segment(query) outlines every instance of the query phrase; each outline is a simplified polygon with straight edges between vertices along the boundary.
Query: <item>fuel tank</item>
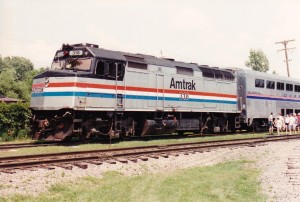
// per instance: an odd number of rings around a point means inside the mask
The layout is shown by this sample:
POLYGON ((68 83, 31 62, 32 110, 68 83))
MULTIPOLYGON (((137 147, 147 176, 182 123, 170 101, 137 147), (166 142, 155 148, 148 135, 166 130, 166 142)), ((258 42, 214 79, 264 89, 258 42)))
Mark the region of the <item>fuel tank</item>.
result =
POLYGON ((146 119, 145 122, 144 127, 142 131, 141 136, 153 135, 166 134, 170 134, 176 132, 178 125, 178 124, 177 120, 168 120, 164 119, 162 120, 152 120, 146 119))

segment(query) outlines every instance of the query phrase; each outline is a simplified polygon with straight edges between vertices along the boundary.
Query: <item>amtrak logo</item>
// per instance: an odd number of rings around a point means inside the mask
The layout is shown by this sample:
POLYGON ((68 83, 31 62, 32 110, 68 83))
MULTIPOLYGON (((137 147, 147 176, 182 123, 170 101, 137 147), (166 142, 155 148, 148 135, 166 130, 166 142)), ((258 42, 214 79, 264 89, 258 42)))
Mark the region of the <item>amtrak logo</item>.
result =
POLYGON ((193 80, 190 82, 186 82, 184 78, 182 81, 175 81, 175 79, 173 78, 171 79, 170 88, 178 89, 191 90, 196 90, 194 81, 193 80))

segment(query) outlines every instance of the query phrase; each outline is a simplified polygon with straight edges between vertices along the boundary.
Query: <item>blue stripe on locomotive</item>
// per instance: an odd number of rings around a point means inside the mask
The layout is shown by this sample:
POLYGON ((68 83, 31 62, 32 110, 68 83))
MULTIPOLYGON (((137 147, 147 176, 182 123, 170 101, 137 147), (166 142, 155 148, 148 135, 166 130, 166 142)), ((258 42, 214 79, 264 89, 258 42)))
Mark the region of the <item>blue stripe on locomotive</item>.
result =
MULTIPOLYGON (((199 102, 227 104, 237 104, 237 102, 235 101, 218 100, 210 99, 201 99, 191 98, 187 100, 183 100, 179 98, 167 97, 152 96, 136 95, 125 95, 125 99, 129 99, 148 100, 161 100, 172 101, 191 102, 199 102)), ((57 96, 73 96, 86 97, 105 98, 116 98, 116 94, 100 93, 79 92, 74 92, 70 91, 68 92, 48 92, 36 93, 32 93, 32 97, 38 97, 57 96)))

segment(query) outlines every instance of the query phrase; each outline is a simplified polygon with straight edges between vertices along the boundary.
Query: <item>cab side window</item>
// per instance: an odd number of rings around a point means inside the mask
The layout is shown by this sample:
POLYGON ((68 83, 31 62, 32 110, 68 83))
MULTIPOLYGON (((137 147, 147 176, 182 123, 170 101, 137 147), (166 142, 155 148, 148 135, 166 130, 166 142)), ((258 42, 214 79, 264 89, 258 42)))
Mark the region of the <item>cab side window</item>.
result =
POLYGON ((96 70, 96 75, 103 76, 107 76, 109 71, 109 68, 108 63, 106 63, 102 61, 98 61, 97 63, 96 70))
POLYGON ((122 62, 111 61, 105 60, 98 60, 97 63, 95 71, 95 74, 100 78, 110 80, 123 80, 125 69, 125 64, 122 62))

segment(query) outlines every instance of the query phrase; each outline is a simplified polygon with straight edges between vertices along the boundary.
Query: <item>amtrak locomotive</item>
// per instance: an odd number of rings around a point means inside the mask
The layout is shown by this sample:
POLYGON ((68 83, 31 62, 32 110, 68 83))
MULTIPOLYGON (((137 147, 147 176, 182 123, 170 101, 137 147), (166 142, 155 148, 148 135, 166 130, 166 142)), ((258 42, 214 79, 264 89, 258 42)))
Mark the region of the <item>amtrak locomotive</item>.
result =
POLYGON ((56 52, 50 69, 34 78, 32 88, 32 97, 30 106, 33 115, 31 132, 34 139, 57 140, 66 140, 76 136, 84 139, 98 137, 118 138, 123 137, 176 133, 181 134, 185 132, 219 132, 234 131, 238 129, 259 130, 266 126, 268 114, 272 112, 295 112, 300 111, 300 83, 286 78, 268 74, 233 68, 223 69, 190 63, 179 62, 168 58, 159 58, 149 55, 129 53, 102 49, 93 44, 77 44, 73 45, 63 45, 61 49, 56 52))

